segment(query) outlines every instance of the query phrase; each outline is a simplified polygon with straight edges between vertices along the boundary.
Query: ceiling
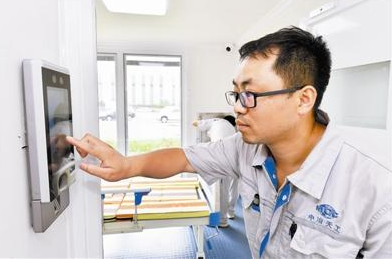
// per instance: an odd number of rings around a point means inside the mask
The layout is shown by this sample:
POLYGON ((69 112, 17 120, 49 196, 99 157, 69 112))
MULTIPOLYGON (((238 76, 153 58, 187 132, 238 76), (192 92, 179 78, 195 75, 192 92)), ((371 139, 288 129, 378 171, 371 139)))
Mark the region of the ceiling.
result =
POLYGON ((169 0, 168 11, 165 16, 153 16, 113 13, 109 12, 101 0, 97 0, 97 34, 98 42, 127 42, 131 41, 146 42, 155 42, 185 44, 193 43, 197 44, 204 43, 219 43, 234 42, 254 24, 265 16, 276 6, 287 0, 272 1, 268 0, 169 0))

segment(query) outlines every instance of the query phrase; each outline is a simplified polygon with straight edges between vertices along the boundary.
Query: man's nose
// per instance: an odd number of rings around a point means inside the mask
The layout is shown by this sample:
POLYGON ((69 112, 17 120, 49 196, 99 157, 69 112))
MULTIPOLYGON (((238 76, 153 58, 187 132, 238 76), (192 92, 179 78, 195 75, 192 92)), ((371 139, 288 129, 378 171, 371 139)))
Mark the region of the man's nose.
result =
POLYGON ((247 112, 247 108, 243 107, 240 101, 240 99, 238 99, 235 104, 234 107, 234 112, 237 114, 245 114, 247 112))

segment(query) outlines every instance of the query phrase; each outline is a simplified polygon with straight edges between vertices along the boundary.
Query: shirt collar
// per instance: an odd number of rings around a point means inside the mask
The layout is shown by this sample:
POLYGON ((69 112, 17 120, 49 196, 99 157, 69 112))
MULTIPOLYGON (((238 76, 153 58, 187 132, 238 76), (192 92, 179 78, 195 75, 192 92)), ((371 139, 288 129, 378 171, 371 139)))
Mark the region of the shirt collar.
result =
POLYGON ((255 155, 253 159, 252 166, 255 167, 262 166, 268 155, 268 150, 267 146, 261 144, 257 147, 255 155))
MULTIPOLYGON (((337 127, 330 123, 329 122, 321 139, 311 152, 298 170, 286 178, 294 185, 294 186, 316 198, 320 199, 324 190, 327 181, 332 168, 339 154, 343 141, 337 130, 337 127)), ((269 152, 267 147, 261 143, 257 148, 252 164, 253 167, 262 166, 267 157, 269 152)))
POLYGON ((287 177, 288 180, 294 185, 303 191, 318 199, 320 199, 323 193, 327 181, 333 166, 341 149, 343 142, 342 138, 337 131, 337 127, 329 123, 321 139, 311 152, 297 171, 287 177))

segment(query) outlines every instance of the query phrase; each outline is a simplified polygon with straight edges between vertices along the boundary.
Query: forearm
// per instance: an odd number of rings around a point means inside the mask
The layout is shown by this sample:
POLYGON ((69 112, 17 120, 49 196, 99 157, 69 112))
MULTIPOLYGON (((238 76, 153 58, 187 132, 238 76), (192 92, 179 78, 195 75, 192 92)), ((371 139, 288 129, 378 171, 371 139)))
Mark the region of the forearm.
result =
POLYGON ((179 148, 173 148, 171 149, 164 149, 144 154, 129 157, 126 159, 130 170, 129 173, 130 177, 137 176, 141 176, 155 178, 166 178, 182 172, 196 172, 189 163, 187 159, 183 150, 179 148))

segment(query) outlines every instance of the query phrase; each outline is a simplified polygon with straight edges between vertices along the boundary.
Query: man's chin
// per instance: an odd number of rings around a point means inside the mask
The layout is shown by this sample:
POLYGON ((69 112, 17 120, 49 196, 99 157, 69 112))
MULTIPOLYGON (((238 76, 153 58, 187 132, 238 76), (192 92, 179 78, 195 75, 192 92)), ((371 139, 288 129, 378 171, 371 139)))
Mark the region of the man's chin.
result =
POLYGON ((242 138, 245 143, 252 144, 259 144, 262 142, 259 142, 256 138, 249 135, 246 135, 242 134, 242 138))

